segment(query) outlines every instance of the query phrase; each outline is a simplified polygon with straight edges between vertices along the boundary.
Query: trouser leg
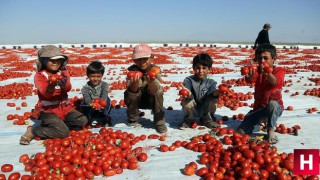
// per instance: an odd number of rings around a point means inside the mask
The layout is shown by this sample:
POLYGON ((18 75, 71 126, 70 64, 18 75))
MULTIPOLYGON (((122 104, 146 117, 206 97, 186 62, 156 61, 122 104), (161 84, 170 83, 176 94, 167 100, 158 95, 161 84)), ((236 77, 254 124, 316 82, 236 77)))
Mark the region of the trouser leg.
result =
POLYGON ((141 98, 142 93, 141 92, 140 90, 136 93, 129 92, 127 89, 124 94, 124 100, 127 107, 127 116, 129 121, 138 121, 139 116, 138 115, 139 109, 139 105, 141 98))
POLYGON ((189 123, 194 121, 195 120, 196 108, 196 104, 195 100, 191 100, 185 99, 181 101, 182 111, 183 109, 184 115, 184 121, 189 123))
POLYGON ((277 101, 270 101, 266 108, 266 115, 268 118, 267 128, 270 129, 276 130, 275 129, 276 123, 278 119, 282 114, 283 111, 280 105, 277 101))
POLYGON ((67 114, 64 122, 70 130, 82 130, 84 125, 85 126, 88 122, 88 120, 86 116, 80 112, 76 110, 73 110, 67 114))
POLYGON ((40 116, 41 122, 40 121, 40 126, 32 128, 32 133, 36 136, 38 136, 42 138, 64 138, 68 136, 69 134, 69 129, 67 125, 56 115, 52 113, 47 113, 41 112, 40 116))

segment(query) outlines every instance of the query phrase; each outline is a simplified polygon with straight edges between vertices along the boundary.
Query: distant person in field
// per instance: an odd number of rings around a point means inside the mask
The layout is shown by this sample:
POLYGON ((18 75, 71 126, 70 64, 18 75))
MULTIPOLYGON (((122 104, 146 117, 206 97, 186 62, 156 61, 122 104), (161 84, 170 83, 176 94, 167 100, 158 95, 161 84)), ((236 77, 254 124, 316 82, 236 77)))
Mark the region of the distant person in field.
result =
POLYGON ((267 24, 264 24, 263 29, 259 32, 258 37, 257 37, 255 42, 254 45, 253 49, 256 49, 259 45, 266 44, 270 44, 268 31, 271 29, 271 25, 269 23, 265 23, 267 24))
POLYGON ((68 93, 71 89, 70 76, 66 68, 66 65, 68 61, 68 57, 62 54, 57 46, 49 45, 41 48, 38 52, 38 58, 36 61, 37 71, 34 77, 35 87, 37 88, 37 92, 39 99, 37 106, 41 108, 39 119, 40 119, 40 125, 36 126, 28 127, 26 132, 20 139, 20 145, 28 145, 35 136, 46 139, 49 138, 66 138, 69 134, 70 130, 82 130, 87 123, 87 117, 75 109, 68 100, 68 93))
POLYGON ((239 132, 243 134, 248 134, 252 133, 254 129, 258 131, 260 130, 260 125, 263 121, 267 120, 267 131, 268 135, 267 138, 270 143, 274 144, 278 142, 278 139, 274 131, 276 127, 277 120, 281 116, 284 109, 282 97, 282 89, 284 81, 286 70, 283 68, 274 66, 274 62, 276 61, 276 49, 274 45, 268 44, 264 44, 256 48, 255 53, 255 57, 258 62, 259 66, 257 72, 251 69, 244 79, 248 82, 255 82, 254 103, 253 110, 249 111, 246 115, 242 123, 238 129, 239 132))
POLYGON ((101 126, 106 127, 111 126, 111 118, 109 117, 109 113, 111 109, 110 99, 108 96, 108 84, 102 80, 105 70, 105 68, 101 62, 97 61, 93 61, 87 66, 86 73, 89 80, 86 84, 81 90, 84 100, 82 105, 82 109, 84 113, 88 118, 90 126, 97 127, 101 126))
POLYGON ((165 115, 163 107, 163 89, 160 84, 161 78, 160 68, 153 64, 153 60, 154 56, 149 46, 145 44, 140 44, 135 46, 133 50, 133 54, 132 58, 134 62, 134 65, 131 65, 128 69, 128 75, 126 80, 127 84, 127 88, 124 94, 124 101, 127 107, 128 126, 142 126, 139 122, 139 109, 151 109, 154 116, 153 119, 155 126, 156 131, 161 134, 167 132, 167 128, 165 124, 165 115))
POLYGON ((190 128, 191 124, 195 121, 195 117, 199 116, 202 124, 208 128, 214 128, 219 126, 214 115, 216 111, 218 101, 220 92, 216 87, 217 82, 212 79, 206 78, 211 69, 213 61, 211 57, 207 54, 203 53, 196 55, 193 59, 193 63, 192 67, 194 72, 194 75, 189 76, 184 79, 182 88, 187 90, 186 95, 182 95, 183 99, 181 103, 184 114, 184 121, 181 126, 181 128, 190 128))

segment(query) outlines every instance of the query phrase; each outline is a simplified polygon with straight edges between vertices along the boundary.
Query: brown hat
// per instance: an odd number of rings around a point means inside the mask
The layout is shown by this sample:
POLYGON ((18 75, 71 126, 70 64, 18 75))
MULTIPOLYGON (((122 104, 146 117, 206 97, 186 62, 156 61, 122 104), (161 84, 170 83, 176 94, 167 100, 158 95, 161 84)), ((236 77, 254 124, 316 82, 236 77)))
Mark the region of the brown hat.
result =
POLYGON ((43 47, 38 50, 38 58, 36 61, 36 63, 38 71, 40 71, 45 67, 43 67, 49 60, 50 59, 64 59, 64 60, 60 68, 61 70, 64 69, 65 69, 68 59, 68 57, 67 56, 62 54, 59 48, 53 45, 48 45, 43 47))
POLYGON ((53 45, 49 45, 45 46, 38 50, 38 58, 44 58, 57 59, 61 59, 61 58, 65 59, 68 57, 66 56, 61 54, 61 53, 58 47, 57 47, 53 45))

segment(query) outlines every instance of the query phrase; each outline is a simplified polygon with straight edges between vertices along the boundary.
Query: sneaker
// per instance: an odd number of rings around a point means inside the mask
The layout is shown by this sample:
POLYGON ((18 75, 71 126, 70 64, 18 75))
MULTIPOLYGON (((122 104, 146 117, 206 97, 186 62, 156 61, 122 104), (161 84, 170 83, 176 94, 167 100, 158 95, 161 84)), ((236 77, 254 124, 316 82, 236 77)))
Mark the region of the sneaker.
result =
POLYGON ((102 126, 105 127, 111 127, 112 126, 111 121, 111 117, 109 116, 104 116, 104 118, 103 116, 101 120, 102 122, 102 126))
POLYGON ((210 113, 211 120, 212 119, 215 123, 217 121, 216 118, 213 113, 210 113))
POLYGON ((181 128, 190 128, 191 127, 191 123, 186 121, 185 121, 181 124, 181 128))
POLYGON ((162 125, 156 125, 156 131, 160 134, 166 133, 167 132, 167 128, 165 124, 160 124, 162 125))
POLYGON ((137 121, 132 121, 128 120, 127 126, 132 127, 139 127, 142 125, 137 121))
POLYGON ((244 135, 245 133, 245 132, 242 128, 238 128, 237 131, 239 134, 244 135))
POLYGON ((215 123, 212 119, 205 119, 207 120, 203 120, 202 123, 203 125, 210 129, 219 127, 219 125, 216 121, 215 123))

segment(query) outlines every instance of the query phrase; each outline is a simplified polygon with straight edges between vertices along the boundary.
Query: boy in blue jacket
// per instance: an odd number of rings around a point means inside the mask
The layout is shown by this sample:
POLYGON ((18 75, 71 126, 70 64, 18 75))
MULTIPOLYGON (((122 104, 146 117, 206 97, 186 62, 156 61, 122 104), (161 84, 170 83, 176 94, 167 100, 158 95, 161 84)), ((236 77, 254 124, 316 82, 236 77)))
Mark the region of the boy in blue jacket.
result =
POLYGON ((219 126, 215 119, 214 114, 216 110, 216 105, 218 101, 219 97, 219 90, 216 89, 217 82, 212 79, 208 79, 207 76, 212 66, 213 61, 211 57, 205 53, 196 55, 193 59, 193 65, 194 75, 189 76, 185 78, 183 84, 183 88, 187 89, 188 95, 184 96, 181 103, 183 111, 185 115, 181 128, 189 128, 194 121, 195 123, 195 116, 198 115, 202 124, 208 128, 214 128, 219 126))

